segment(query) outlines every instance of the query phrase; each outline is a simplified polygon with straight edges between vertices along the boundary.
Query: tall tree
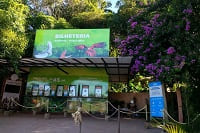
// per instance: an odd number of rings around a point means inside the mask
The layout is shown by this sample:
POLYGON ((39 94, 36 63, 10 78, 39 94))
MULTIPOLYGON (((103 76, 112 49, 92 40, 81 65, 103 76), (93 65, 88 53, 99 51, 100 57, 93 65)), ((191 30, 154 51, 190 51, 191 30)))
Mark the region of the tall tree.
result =
POLYGON ((18 60, 24 53, 24 49, 26 48, 28 41, 25 34, 25 28, 27 15, 29 11, 27 6, 23 4, 20 0, 1 0, 0 3, 0 48, 0 58, 5 58, 12 62, 12 63, 17 64, 18 60))
MULTIPOLYGON (((142 14, 138 16, 134 16, 127 22, 129 23, 128 34, 124 40, 118 42, 120 43, 119 48, 122 55, 126 55, 133 56, 135 60, 131 69, 133 75, 139 72, 145 75, 154 77, 154 79, 158 79, 171 86, 175 83, 186 83, 188 87, 190 84, 188 77, 193 78, 197 77, 192 75, 193 74, 188 75, 188 71, 190 67, 199 66, 200 60, 200 40, 199 25, 196 23, 200 21, 199 10, 199 1, 193 0, 190 1, 186 0, 182 1, 182 0, 165 1, 164 3, 160 0, 152 6, 145 9, 142 14), (198 65, 194 65, 195 62, 198 65)), ((181 102, 181 94, 178 90, 177 97, 180 104, 181 102)), ((180 116, 182 116, 181 111, 180 112, 180 116)))

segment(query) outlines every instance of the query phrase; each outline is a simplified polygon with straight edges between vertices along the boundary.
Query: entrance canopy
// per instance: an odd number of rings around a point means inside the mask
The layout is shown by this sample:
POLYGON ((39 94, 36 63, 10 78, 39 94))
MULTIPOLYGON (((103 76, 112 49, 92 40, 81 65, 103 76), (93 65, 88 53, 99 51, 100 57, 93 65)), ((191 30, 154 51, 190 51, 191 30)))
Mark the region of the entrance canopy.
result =
MULTIPOLYGON (((109 82, 128 82, 130 74, 130 70, 133 62, 133 58, 131 57, 106 57, 98 58, 100 57, 97 57, 93 58, 55 58, 57 59, 51 58, 40 59, 32 58, 23 58, 19 61, 19 65, 21 68, 26 67, 56 67, 60 69, 60 67, 87 67, 104 68, 106 72, 109 76, 109 82)), ((10 66, 10 64, 4 59, 0 59, 0 65, 5 65, 10 66)))

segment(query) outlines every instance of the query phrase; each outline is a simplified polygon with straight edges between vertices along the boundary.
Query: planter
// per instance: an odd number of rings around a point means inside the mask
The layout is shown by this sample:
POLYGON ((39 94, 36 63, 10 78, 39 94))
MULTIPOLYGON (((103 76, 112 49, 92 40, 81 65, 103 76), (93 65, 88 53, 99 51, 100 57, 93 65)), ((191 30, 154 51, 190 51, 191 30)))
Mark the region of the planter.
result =
POLYGON ((44 116, 45 119, 50 119, 50 113, 45 113, 44 116))

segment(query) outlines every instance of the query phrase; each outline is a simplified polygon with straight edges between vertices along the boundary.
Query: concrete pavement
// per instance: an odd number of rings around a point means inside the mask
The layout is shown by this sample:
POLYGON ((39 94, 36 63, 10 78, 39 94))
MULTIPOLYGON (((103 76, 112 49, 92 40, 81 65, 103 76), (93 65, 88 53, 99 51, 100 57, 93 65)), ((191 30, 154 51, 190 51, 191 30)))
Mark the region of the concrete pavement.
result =
MULTIPOLYGON (((71 117, 64 118, 62 114, 56 115, 52 115, 50 119, 44 119, 44 115, 43 114, 39 114, 35 116, 31 114, 20 113, 16 113, 10 116, 5 116, 1 114, 0 115, 0 133, 79 133, 79 127, 76 125, 71 117)), ((99 120, 92 118, 88 116, 84 116, 83 119, 82 129, 82 133, 117 133, 117 125, 118 125, 116 120, 99 120)), ((145 120, 141 119, 121 119, 121 133, 161 133, 161 130, 156 128, 146 129, 144 125, 145 120)))

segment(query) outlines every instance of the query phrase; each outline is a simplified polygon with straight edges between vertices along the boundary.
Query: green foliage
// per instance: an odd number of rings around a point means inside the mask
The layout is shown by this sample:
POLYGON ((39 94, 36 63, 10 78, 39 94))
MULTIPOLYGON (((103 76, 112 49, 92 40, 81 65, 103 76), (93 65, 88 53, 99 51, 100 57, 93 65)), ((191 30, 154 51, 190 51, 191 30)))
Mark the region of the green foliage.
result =
POLYGON ((73 28, 72 25, 63 18, 59 18, 58 20, 52 16, 46 15, 40 12, 41 13, 32 14, 32 16, 31 16, 26 20, 28 20, 27 27, 27 35, 29 39, 29 43, 27 48, 26 51, 25 56, 28 57, 32 57, 34 43, 36 30, 39 29, 64 29, 73 28))
POLYGON ((0 18, 1 16, 0 23, 0 28, 3 29, 11 29, 16 32, 24 32, 25 30, 25 26, 27 14, 29 11, 28 7, 21 3, 16 0, 2 0, 0 3, 0 18))
POLYGON ((122 92, 128 92, 128 88, 127 84, 123 83, 111 83, 109 86, 109 92, 121 93, 122 92))
POLYGON ((26 48, 28 41, 24 32, 25 32, 25 30, 26 18, 29 11, 28 7, 23 4, 20 0, 2 0, 0 3, 0 48, 0 58, 7 58, 14 66, 15 69, 18 62, 18 60, 24 53, 24 49, 26 48))
POLYGON ((73 28, 72 25, 63 18, 59 18, 55 24, 54 27, 54 29, 62 29, 73 28))
POLYGON ((31 31, 33 28, 35 32, 36 29, 49 29, 53 28, 56 22, 56 19, 54 17, 46 15, 42 13, 38 13, 33 16, 30 16, 28 19, 28 25, 32 27, 31 31))
POLYGON ((71 24, 75 27, 82 28, 107 28, 107 21, 111 16, 111 14, 107 13, 109 14, 106 14, 101 11, 98 11, 94 12, 85 12, 78 14, 74 17, 73 17, 71 21, 70 20, 71 24))
POLYGON ((186 132, 180 125, 174 124, 166 124, 166 125, 161 127, 168 133, 186 133, 186 132))
POLYGON ((139 73, 137 74, 136 74, 134 78, 129 81, 129 85, 130 87, 129 92, 141 92, 149 90, 148 89, 148 84, 151 79, 151 77, 145 77, 139 74, 139 73))
POLYGON ((0 41, 1 47, 3 50, 0 55, 1 58, 9 58, 11 59, 20 58, 23 53, 27 43, 28 42, 25 36, 26 35, 20 34, 18 32, 18 34, 10 29, 2 29, 4 30, 0 30, 0 37, 1 35, 0 41))

